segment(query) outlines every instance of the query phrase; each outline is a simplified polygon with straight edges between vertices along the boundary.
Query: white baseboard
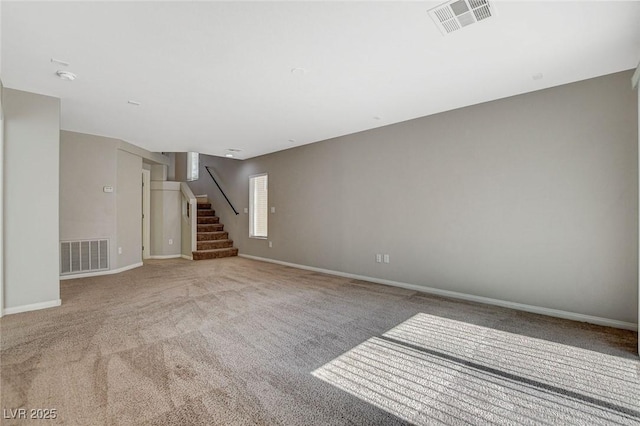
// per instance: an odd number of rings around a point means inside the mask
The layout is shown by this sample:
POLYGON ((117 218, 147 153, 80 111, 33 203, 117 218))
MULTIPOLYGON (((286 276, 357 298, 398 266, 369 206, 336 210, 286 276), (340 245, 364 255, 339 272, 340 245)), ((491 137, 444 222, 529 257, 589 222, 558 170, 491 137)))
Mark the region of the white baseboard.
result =
POLYGON ((109 270, 94 272, 78 274, 66 275, 60 276, 60 280, 65 280, 81 278, 93 277, 98 276, 115 274, 123 272, 143 266, 143 262, 137 263, 120 268, 109 270))
POLYGON ((181 255, 181 258, 188 260, 193 260, 193 256, 181 255))
POLYGON ((56 300, 48 301, 14 307, 4 308, 3 315, 8 315, 37 310, 54 307, 61 306, 61 299, 56 300))
POLYGON ((165 259, 180 258, 183 256, 180 254, 176 254, 172 255, 153 255, 148 257, 147 259, 165 259))
POLYGON ((239 254, 240 257, 286 266, 348 278, 408 289, 429 294, 498 306, 502 307, 560 318, 583 322, 622 329, 637 331, 639 326, 633 323, 554 309, 524 304, 445 290, 412 284, 336 271, 291 263, 282 261, 243 254, 239 254))

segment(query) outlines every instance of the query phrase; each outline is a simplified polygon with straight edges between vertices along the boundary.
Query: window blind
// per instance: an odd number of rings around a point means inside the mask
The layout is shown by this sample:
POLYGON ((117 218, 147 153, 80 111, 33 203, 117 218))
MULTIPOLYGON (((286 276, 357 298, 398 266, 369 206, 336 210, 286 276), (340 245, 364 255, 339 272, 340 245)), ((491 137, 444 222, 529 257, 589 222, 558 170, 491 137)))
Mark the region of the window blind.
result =
POLYGON ((268 175, 266 174, 250 177, 250 237, 262 238, 266 238, 268 234, 268 175))

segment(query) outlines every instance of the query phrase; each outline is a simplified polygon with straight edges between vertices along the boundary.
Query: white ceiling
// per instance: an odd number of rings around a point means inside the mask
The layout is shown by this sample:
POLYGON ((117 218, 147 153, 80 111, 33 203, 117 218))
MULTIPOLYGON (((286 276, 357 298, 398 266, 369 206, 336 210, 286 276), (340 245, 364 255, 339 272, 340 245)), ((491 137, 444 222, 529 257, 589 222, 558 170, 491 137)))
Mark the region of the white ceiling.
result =
POLYGON ((62 98, 62 129, 120 138, 152 151, 192 151, 223 156, 228 148, 242 149, 237 158, 246 158, 457 108, 636 67, 640 58, 640 2, 495 2, 498 16, 443 37, 426 12, 441 2, 94 2, 2 2, 2 79, 4 86, 62 98), (73 83, 56 78, 58 68, 74 72, 78 77, 73 83), (53 57, 70 63, 68 67, 50 62, 53 57), (127 100, 141 101, 141 106, 128 105, 127 100), (304 68, 306 73, 290 72, 294 68, 304 68), (543 79, 531 78, 541 72, 543 79))

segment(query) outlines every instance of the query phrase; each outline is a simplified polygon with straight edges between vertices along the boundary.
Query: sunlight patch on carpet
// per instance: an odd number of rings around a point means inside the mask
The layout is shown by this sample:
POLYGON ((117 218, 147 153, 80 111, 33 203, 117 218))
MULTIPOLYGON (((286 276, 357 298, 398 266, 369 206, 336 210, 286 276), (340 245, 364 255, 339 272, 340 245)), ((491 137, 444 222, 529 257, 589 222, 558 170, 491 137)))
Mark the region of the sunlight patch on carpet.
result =
POLYGON ((580 424, 640 424, 640 362, 534 338, 425 314, 418 314, 378 337, 370 339, 312 372, 314 376, 398 417, 416 424, 455 423, 580 424))

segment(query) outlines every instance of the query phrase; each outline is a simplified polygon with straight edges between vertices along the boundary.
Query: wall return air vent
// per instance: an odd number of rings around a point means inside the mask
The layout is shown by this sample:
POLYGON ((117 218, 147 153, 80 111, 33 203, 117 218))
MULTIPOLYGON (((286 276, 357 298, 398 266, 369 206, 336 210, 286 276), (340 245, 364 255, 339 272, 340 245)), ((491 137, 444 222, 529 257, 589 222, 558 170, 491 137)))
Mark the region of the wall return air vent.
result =
POLYGON ((62 275, 100 271, 109 269, 109 239, 96 239, 94 240, 61 241, 60 246, 60 274, 62 275))
POLYGON ((495 15, 494 5, 487 0, 453 0, 442 4, 428 11, 429 14, 442 33, 445 35, 477 22, 485 20, 495 15))

